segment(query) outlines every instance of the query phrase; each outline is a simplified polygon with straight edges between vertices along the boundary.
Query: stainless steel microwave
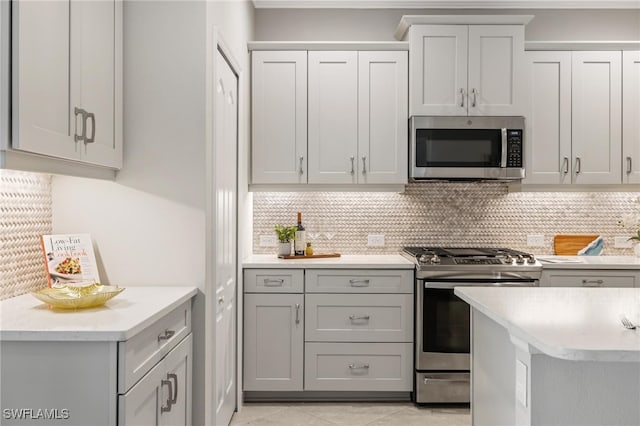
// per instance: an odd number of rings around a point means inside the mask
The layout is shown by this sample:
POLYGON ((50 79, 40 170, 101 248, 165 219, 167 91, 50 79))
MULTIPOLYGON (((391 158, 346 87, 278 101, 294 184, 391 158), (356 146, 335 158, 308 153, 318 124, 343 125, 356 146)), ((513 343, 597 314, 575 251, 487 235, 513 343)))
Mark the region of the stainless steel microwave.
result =
POLYGON ((410 118, 410 179, 416 181, 427 179, 453 179, 482 180, 486 179, 507 180, 523 179, 525 175, 523 152, 524 134, 524 117, 463 117, 441 116, 415 116, 410 118))

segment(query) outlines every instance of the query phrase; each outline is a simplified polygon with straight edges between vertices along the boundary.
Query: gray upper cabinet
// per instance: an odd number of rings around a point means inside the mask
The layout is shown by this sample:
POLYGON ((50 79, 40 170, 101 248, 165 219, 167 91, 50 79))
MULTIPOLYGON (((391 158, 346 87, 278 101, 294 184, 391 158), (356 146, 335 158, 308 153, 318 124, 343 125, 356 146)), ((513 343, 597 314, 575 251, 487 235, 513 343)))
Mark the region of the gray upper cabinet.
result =
POLYGON ((623 71, 622 69, 623 81, 622 109, 623 131, 622 137, 623 143, 623 183, 640 184, 640 51, 623 51, 623 71))
POLYGON ((252 55, 252 125, 251 184, 319 184, 323 185, 366 184, 403 184, 407 183, 408 55, 406 50, 342 50, 291 51, 287 50, 253 50, 252 55))
MULTIPOLYGON (((622 90, 621 51, 533 51, 527 53, 529 72, 529 85, 530 101, 528 113, 526 147, 527 176, 525 184, 622 184, 622 128, 623 124, 622 109, 622 90)), ((638 150, 637 137, 633 138, 633 121, 624 120, 628 152, 627 157, 633 157, 638 150)), ((630 107, 624 107, 630 115, 634 97, 633 91, 629 91, 625 83, 625 97, 630 107)))
POLYGON ((119 0, 77 1, 54 0, 38 2, 13 2, 12 113, 12 149, 115 169, 122 167, 123 43, 123 2, 119 0))
POLYGON ((410 115, 453 115, 510 116, 523 115, 525 90, 524 25, 413 25, 410 29, 410 115))

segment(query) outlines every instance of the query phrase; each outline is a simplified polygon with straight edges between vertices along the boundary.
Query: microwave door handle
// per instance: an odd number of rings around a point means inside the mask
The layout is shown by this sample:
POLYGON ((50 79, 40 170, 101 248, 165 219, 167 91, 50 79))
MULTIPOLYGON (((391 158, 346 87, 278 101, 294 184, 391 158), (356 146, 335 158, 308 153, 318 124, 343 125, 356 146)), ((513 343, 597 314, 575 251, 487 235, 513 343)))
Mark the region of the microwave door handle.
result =
POLYGON ((507 164, 507 129, 502 127, 501 132, 502 149, 501 154, 501 162, 500 166, 501 168, 505 168, 507 164))

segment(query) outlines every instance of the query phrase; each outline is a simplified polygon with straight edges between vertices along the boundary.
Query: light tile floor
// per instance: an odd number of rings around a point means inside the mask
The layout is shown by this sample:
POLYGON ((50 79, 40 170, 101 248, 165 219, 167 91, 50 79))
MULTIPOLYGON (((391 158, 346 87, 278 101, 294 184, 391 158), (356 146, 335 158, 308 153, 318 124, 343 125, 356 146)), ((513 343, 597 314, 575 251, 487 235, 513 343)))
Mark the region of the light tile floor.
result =
POLYGON ((240 413, 235 413, 230 426, 245 425, 375 425, 403 426, 414 425, 445 426, 471 426, 470 408, 463 406, 417 406, 412 403, 335 403, 245 403, 240 413))

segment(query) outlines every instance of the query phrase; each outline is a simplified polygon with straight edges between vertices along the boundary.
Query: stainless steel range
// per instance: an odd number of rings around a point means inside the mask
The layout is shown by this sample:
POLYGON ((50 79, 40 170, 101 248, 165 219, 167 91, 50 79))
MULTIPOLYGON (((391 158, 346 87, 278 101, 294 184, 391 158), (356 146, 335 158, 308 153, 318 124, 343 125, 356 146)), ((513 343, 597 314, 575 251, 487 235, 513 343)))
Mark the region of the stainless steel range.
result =
POLYGON ((405 247, 402 254, 416 263, 416 310, 415 395, 417 403, 470 402, 470 307, 453 293, 455 286, 538 286, 542 267, 532 254, 503 248, 443 248, 405 247))

